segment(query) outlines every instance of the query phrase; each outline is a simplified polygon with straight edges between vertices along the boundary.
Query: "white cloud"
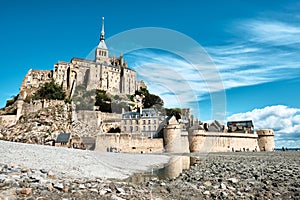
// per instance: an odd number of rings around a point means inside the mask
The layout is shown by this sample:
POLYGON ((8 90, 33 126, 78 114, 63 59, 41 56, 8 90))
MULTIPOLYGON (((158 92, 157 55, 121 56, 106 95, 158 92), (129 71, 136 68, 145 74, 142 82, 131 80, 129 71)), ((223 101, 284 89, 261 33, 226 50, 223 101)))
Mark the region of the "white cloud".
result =
POLYGON ((235 40, 225 45, 208 47, 206 49, 212 58, 212 59, 220 71, 224 84, 226 88, 253 85, 280 80, 289 79, 299 77, 300 55, 299 57, 300 45, 300 30, 299 25, 285 22, 265 19, 261 20, 253 19, 251 20, 244 20, 234 23, 230 28, 235 36, 236 34, 235 40))
POLYGON ((262 43, 262 42, 269 43, 272 45, 284 45, 299 44, 300 42, 300 30, 299 25, 287 23, 282 21, 270 20, 264 19, 266 20, 249 20, 244 22, 240 27, 245 30, 248 30, 248 33, 251 41, 262 43))
POLYGON ((239 113, 232 115, 227 118, 228 121, 243 120, 253 120, 256 129, 265 128, 269 128, 274 129, 275 133, 275 142, 277 147, 290 145, 288 146, 299 147, 300 145, 300 108, 291 108, 284 105, 276 105, 274 106, 268 106, 264 108, 260 109, 255 109, 251 111, 244 113, 239 113))

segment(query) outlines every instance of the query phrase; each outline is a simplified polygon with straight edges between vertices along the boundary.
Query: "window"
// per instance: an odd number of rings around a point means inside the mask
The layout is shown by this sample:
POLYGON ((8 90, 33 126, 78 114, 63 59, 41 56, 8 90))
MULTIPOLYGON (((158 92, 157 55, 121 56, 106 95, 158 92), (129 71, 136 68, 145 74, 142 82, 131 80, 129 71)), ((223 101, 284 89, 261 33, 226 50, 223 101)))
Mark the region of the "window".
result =
POLYGON ((151 131, 151 126, 148 126, 148 130, 151 131))
POLYGON ((148 124, 151 124, 151 120, 148 120, 148 124))
POLYGON ((157 129, 155 125, 154 128, 155 132, 157 129))
POLYGON ((138 126, 137 127, 136 125, 135 130, 138 131, 138 126))
POLYGON ((124 126, 124 132, 126 132, 126 126, 124 126))
POLYGON ((124 122, 125 126, 127 124, 125 119, 124 122))
POLYGON ((147 130, 146 129, 145 125, 144 127, 143 125, 143 131, 147 130))
POLYGON ((156 120, 154 120, 153 123, 156 124, 156 120))
POLYGON ((143 120, 143 124, 146 124, 146 120, 143 120))
POLYGON ((132 125, 132 120, 130 120, 130 125, 132 125))

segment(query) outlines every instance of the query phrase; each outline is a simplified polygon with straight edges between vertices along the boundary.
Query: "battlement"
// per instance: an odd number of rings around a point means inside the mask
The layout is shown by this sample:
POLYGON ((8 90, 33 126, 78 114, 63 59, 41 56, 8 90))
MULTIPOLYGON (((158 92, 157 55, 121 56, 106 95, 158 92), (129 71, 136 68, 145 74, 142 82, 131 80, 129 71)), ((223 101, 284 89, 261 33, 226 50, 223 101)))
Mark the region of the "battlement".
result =
POLYGON ((257 133, 259 137, 262 136, 274 136, 274 131, 271 129, 258 129, 260 130, 256 130, 256 134, 257 133))

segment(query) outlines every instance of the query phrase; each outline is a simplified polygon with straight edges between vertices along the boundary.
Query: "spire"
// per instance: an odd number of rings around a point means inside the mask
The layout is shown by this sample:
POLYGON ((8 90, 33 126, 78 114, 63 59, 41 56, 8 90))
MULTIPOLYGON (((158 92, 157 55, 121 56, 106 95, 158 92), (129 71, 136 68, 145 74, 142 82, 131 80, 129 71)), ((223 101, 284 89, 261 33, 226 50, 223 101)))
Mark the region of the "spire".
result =
POLYGON ((105 34, 104 31, 104 17, 102 17, 102 27, 101 34, 100 41, 105 40, 104 35, 105 34))

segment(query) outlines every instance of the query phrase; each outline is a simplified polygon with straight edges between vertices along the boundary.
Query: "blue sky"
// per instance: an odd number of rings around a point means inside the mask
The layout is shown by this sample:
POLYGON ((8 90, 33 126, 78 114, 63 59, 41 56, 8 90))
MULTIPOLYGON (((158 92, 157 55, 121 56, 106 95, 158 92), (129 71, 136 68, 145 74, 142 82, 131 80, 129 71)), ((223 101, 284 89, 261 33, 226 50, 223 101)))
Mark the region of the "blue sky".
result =
MULTIPOLYGON (((300 146, 300 99, 299 95, 300 73, 300 2, 289 0, 283 1, 235 0, 219 1, 215 0, 207 1, 120 1, 116 0, 108 1, 31 1, 12 0, 0 2, 0 65, 1 69, 0 78, 0 107, 4 106, 6 99, 13 95, 17 94, 22 80, 29 69, 52 69, 54 64, 60 60, 68 61, 73 57, 85 58, 98 43, 101 24, 101 17, 105 15, 105 32, 108 43, 110 38, 124 31, 144 27, 159 27, 176 31, 195 41, 201 46, 220 76, 224 90, 208 88, 212 77, 207 77, 203 69, 200 75, 195 72, 195 68, 183 57, 170 52, 154 49, 143 49, 124 54, 131 67, 138 70, 138 76, 148 82, 150 91, 162 96, 167 106, 191 107, 202 121, 210 120, 218 107, 218 101, 212 102, 212 97, 225 94, 226 119, 231 120, 252 118, 257 128, 274 128, 276 132, 276 147, 287 146, 293 147, 300 146), (164 76, 167 83, 162 81, 158 85, 156 79, 164 76), (212 113, 212 107, 216 108, 212 113)), ((179 41, 183 52, 192 53, 184 41, 179 41)), ((152 36, 149 32, 146 39, 151 41, 152 36)), ((153 40, 158 39, 153 36, 153 40)))

